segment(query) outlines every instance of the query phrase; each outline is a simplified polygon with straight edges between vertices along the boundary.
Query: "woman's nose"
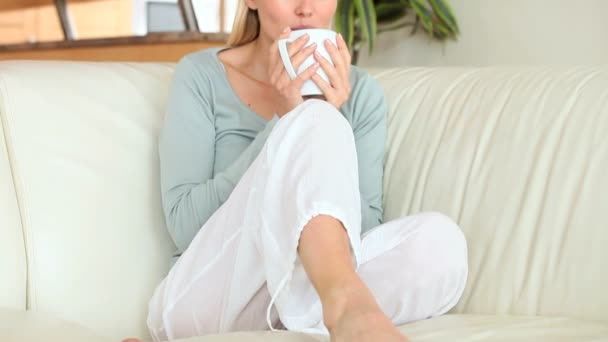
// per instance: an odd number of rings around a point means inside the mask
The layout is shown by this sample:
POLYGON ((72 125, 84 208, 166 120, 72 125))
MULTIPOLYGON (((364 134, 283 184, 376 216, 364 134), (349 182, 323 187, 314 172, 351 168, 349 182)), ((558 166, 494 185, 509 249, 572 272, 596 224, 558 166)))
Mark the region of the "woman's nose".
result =
POLYGON ((295 10, 297 16, 302 17, 309 17, 311 16, 313 12, 313 8, 311 2, 312 1, 305 0, 301 1, 300 1, 295 10))

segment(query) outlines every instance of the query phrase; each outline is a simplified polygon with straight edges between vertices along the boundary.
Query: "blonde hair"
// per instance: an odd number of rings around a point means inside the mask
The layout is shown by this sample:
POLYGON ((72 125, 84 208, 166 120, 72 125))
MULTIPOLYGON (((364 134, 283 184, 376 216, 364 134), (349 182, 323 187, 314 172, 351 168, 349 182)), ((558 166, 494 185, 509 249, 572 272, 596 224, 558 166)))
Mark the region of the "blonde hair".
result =
POLYGON ((252 41, 258 37, 260 29, 260 22, 257 10, 253 10, 248 7, 244 0, 240 0, 239 2, 237 11, 232 30, 227 43, 230 46, 238 46, 243 45, 252 41))

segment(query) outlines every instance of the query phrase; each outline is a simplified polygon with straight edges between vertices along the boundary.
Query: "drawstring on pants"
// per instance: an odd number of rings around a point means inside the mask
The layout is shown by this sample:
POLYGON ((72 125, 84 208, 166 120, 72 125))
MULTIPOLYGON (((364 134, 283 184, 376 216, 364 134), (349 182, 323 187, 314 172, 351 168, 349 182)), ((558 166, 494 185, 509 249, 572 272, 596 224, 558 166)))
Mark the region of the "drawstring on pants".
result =
POLYGON ((283 278, 274 294, 272 295, 271 300, 267 308, 266 318, 268 326, 269 327, 271 331, 278 331, 272 325, 271 318, 270 320, 271 309, 277 297, 285 286, 289 277, 290 273, 289 271, 283 278))

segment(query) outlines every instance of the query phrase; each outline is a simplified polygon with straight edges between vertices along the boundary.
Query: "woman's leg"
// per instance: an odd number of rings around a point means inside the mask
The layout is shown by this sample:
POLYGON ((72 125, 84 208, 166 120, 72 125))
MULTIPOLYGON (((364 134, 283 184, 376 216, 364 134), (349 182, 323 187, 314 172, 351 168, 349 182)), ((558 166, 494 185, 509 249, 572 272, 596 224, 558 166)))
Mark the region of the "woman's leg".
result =
POLYGON ((443 314, 455 306, 463 293, 466 284, 468 271, 467 256, 467 245, 463 234, 458 225, 445 215, 434 212, 425 212, 390 221, 371 230, 362 238, 362 263, 358 271, 361 277, 370 288, 382 309, 395 325, 428 318, 443 314))
MULTIPOLYGON (((356 272, 366 286, 360 286, 357 278, 352 277, 351 288, 359 289, 359 292, 340 289, 335 285, 345 283, 335 279, 326 281, 326 288, 336 288, 337 293, 344 299, 346 294, 354 292, 355 308, 351 310, 360 315, 351 315, 350 321, 344 320, 337 325, 346 334, 353 334, 345 340, 356 340, 376 327, 387 323, 383 318, 388 317, 395 326, 444 314, 456 305, 464 290, 468 273, 466 240, 459 227, 450 219, 442 214, 434 212, 426 212, 390 221, 371 230, 363 238, 361 244, 361 264, 356 272), (383 313, 383 317, 371 314, 378 305, 383 313), (369 292, 378 303, 367 300, 369 292), (364 308, 368 308, 367 315, 362 314, 364 308)), ((334 267, 335 262, 328 263, 323 257, 329 257, 328 253, 323 254, 322 245, 317 244, 319 250, 309 253, 317 258, 318 265, 309 266, 313 270, 309 274, 319 273, 324 264, 334 267)), ((324 299, 323 304, 332 303, 324 313, 326 316, 344 305, 324 299)), ((307 234, 314 234, 312 229, 307 228, 302 235, 301 246, 308 237, 307 234)), ((326 325, 332 330, 333 320, 326 318, 326 325)), ((321 298, 331 297, 322 293, 331 291, 320 290, 321 298)), ((319 324, 316 328, 321 331, 324 327, 319 324)), ((319 289, 323 289, 324 285, 315 285, 319 289)), ((389 331, 386 325, 382 330, 389 331)), ((385 337, 377 340, 390 340, 385 337)))
MULTIPOLYGON (((247 224, 245 217, 248 210, 250 190, 254 185, 253 180, 254 171, 261 167, 260 162, 256 160, 237 185, 227 201, 215 212, 199 231, 189 246, 156 289, 149 303, 148 326, 154 342, 238 330, 261 330, 267 328, 266 315, 266 308, 270 298, 265 283, 265 276, 261 257, 249 232, 254 227, 247 224)), ((274 311, 272 322, 278 325, 278 318, 274 311)))
MULTIPOLYGON (((331 333, 332 341, 407 341, 394 326, 391 321, 382 311, 372 293, 357 273, 352 263, 347 234, 339 221, 329 216, 318 216, 309 222, 303 232, 300 240, 299 255, 303 265, 322 302, 323 310, 323 321, 325 326, 331 333)), ((319 323, 319 330, 325 329, 319 323)))
MULTIPOLYGON (((282 130, 286 135, 278 134, 269 138, 270 146, 276 146, 277 150, 269 149, 269 159, 274 163, 291 160, 292 178, 300 181, 287 184, 291 191, 284 193, 286 198, 267 198, 264 202, 270 207, 279 206, 282 201, 293 203, 302 220, 296 223, 296 230, 281 230, 295 235, 285 237, 282 241, 298 241, 298 257, 290 251, 286 251, 288 267, 295 264, 293 276, 286 272, 288 284, 282 294, 280 288, 270 292, 281 293, 277 302, 278 313, 284 325, 290 330, 321 333, 328 333, 323 323, 328 326, 334 341, 400 341, 405 340, 381 311, 372 294, 355 271, 360 260, 360 201, 355 143, 351 126, 335 108, 323 101, 313 101, 310 106, 310 111, 291 118, 295 129, 282 130), (298 139, 288 139, 289 134, 295 134, 298 139), (298 119, 307 122, 298 124, 298 119), (289 141, 297 145, 290 147, 289 141)), ((272 224, 275 228, 291 224, 286 222, 272 224)))
MULTIPOLYGON (((345 118, 327 102, 310 99, 278 121, 263 149, 237 185, 229 198, 205 224, 156 291, 150 303, 149 326, 152 334, 156 340, 185 337, 239 330, 251 330, 277 326, 278 316, 287 329, 302 331, 315 326, 323 319, 319 297, 298 257, 297 250, 301 234, 305 227, 317 217, 325 215, 339 221, 342 227, 341 234, 347 236, 352 254, 346 256, 354 266, 358 264, 360 245, 360 204, 356 155, 352 130, 345 118)), ((311 268, 323 270, 323 264, 311 268)), ((329 228, 322 235, 333 234, 329 228)))

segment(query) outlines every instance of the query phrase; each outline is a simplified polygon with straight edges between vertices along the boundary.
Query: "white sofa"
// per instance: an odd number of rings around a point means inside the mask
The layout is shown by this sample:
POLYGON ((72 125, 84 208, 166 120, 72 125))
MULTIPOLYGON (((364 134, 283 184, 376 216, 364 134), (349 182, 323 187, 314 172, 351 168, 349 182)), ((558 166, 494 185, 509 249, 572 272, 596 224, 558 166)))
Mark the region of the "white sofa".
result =
MULTIPOLYGON (((413 323, 400 327, 414 341, 608 341, 608 104, 608 66, 581 67, 485 68, 412 68, 369 70, 385 88, 390 108, 385 184, 385 219, 426 210, 442 211, 458 222, 468 238, 470 275, 462 301, 447 315, 413 323)), ((145 324, 147 302, 153 290, 167 272, 173 247, 165 227, 160 200, 157 139, 174 64, 157 64, 47 62, 0 62, 0 341, 117 341, 126 336, 149 337, 145 324)), ((246 332, 194 338, 187 341, 314 341, 312 337, 285 332, 246 332)))

